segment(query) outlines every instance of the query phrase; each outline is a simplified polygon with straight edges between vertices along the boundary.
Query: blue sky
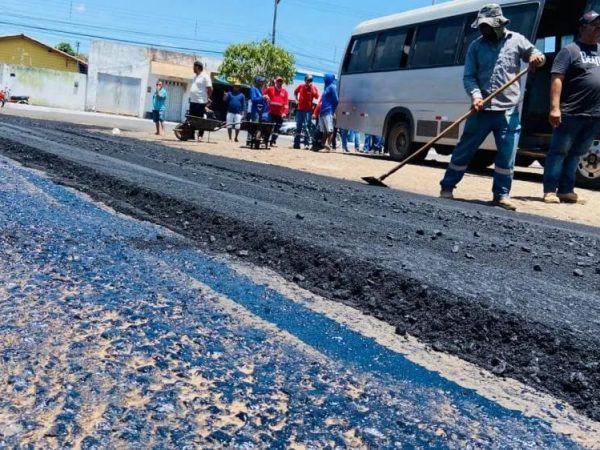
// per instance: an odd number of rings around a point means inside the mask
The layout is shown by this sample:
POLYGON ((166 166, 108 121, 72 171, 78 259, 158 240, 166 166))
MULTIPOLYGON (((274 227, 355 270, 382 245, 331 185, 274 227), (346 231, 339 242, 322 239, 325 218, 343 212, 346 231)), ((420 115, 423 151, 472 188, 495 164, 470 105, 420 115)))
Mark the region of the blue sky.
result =
MULTIPOLYGON (((176 47, 209 55, 223 51, 228 44, 271 38, 274 0, 169 0, 4 0, 0 22, 0 34, 25 33, 52 45, 62 41, 70 42, 75 49, 76 42, 80 42, 80 51, 85 52, 93 36, 114 38, 148 44, 176 47)), ((297 66, 319 71, 336 71, 351 30, 361 21, 380 16, 399 12, 431 4, 431 0, 281 0, 278 9, 277 42, 296 55, 297 66)))

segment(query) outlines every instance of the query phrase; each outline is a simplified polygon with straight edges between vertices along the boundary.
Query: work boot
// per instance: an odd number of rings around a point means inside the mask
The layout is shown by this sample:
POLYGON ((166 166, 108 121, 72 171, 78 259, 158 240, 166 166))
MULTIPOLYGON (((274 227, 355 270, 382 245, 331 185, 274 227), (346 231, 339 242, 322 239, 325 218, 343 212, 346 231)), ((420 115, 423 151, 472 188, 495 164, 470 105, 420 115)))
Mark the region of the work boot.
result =
POLYGON ((543 202, 549 204, 560 204, 561 202, 559 198, 555 192, 546 192, 548 193, 544 193, 543 202))
POLYGON ((575 204, 579 203, 580 204, 585 204, 585 200, 584 199, 580 197, 575 192, 571 192, 569 193, 561 193, 557 194, 557 196, 560 200, 560 201, 564 203, 575 204))
POLYGON ((493 202, 494 206, 495 206, 511 211, 516 211, 517 209, 517 205, 511 200, 507 197, 503 197, 503 198, 494 199, 493 202))
POLYGON ((440 193, 440 198, 449 199, 454 199, 453 192, 451 191, 447 191, 441 190, 440 193))

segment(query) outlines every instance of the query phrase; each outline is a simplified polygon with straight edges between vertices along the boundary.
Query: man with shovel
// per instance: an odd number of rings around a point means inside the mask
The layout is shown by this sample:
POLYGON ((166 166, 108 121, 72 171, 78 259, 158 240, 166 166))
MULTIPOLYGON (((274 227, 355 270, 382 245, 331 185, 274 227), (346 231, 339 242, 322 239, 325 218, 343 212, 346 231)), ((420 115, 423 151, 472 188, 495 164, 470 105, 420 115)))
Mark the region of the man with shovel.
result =
POLYGON ((516 206, 509 198, 513 175, 516 152, 520 134, 520 123, 518 105, 521 93, 519 83, 514 84, 484 105, 483 100, 520 72, 521 60, 530 64, 531 69, 543 66, 546 58, 521 34, 510 31, 505 27, 511 22, 503 14, 499 4, 489 4, 482 7, 472 27, 479 29, 481 36, 471 44, 467 54, 463 79, 466 92, 472 98, 472 108, 477 112, 466 121, 462 137, 453 152, 450 164, 441 183, 441 197, 452 199, 454 189, 463 177, 471 160, 487 136, 493 131, 497 148, 493 186, 493 201, 495 205, 510 210, 516 210, 516 206))

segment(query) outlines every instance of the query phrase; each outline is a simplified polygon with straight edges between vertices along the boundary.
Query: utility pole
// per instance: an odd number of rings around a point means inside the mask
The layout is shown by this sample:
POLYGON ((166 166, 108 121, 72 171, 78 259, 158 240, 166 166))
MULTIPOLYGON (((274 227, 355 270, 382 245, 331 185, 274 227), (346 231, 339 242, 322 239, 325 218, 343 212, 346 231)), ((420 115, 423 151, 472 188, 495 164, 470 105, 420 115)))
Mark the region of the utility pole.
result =
POLYGON ((276 29, 277 13, 278 5, 281 0, 274 0, 274 16, 273 21, 272 40, 272 44, 275 45, 276 39, 276 29))
POLYGON ((76 41, 76 51, 77 57, 79 57, 80 43, 79 41, 76 41))
POLYGON ((70 2, 69 17, 70 22, 72 19, 73 5, 73 1, 71 0, 70 2))

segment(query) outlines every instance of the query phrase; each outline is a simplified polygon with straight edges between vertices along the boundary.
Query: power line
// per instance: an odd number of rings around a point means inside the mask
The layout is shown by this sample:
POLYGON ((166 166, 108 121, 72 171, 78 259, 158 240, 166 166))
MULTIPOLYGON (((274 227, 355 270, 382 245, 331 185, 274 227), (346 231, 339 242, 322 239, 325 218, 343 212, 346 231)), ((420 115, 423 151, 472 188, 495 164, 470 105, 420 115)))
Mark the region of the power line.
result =
MULTIPOLYGON (((124 33, 137 35, 170 39, 185 40, 187 41, 202 42, 213 44, 229 45, 229 42, 224 41, 201 39, 175 35, 152 33, 137 30, 127 29, 82 23, 74 24, 79 28, 86 28, 104 31, 124 33)), ((57 19, 43 19, 38 17, 7 13, 9 14, 4 14, 4 17, 36 21, 42 21, 62 25, 74 25, 70 22, 57 19)))
MULTIPOLYGON (((82 37, 93 39, 99 39, 127 44, 153 47, 195 53, 206 53, 218 55, 223 55, 222 51, 174 46, 160 44, 143 41, 131 40, 80 32, 72 31, 68 31, 52 28, 25 24, 0 20, 0 24, 35 30, 61 37, 66 36, 77 38, 82 37)), ((307 69, 319 72, 324 68, 316 68, 310 64, 302 64, 301 62, 298 64, 307 69)), ((308 55, 299 55, 306 57, 313 61, 318 58, 308 55)), ((323 60, 326 62, 332 63, 331 61, 323 60)))
POLYGON ((85 37, 93 39, 99 39, 135 45, 139 45, 155 47, 159 48, 172 49, 184 51, 195 52, 218 54, 222 55, 223 51, 218 51, 205 49, 191 48, 159 44, 112 37, 79 32, 73 32, 38 26, 11 22, 0 20, 0 24, 15 26, 17 26, 28 29, 32 29, 46 32, 46 31, 74 37, 85 37))

